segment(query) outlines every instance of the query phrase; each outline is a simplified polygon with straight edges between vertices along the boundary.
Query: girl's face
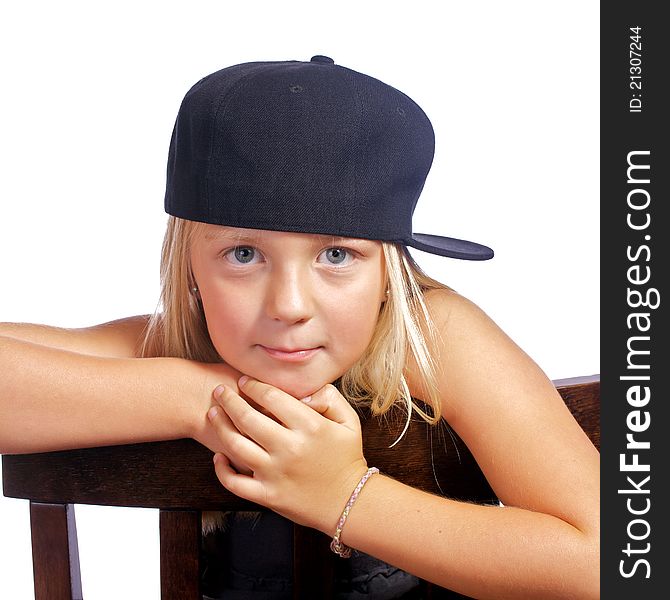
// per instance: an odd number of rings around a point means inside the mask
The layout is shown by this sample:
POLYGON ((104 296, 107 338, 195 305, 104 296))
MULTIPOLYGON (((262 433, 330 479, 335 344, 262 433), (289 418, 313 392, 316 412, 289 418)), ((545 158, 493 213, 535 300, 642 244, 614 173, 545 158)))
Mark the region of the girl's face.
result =
POLYGON ((362 356, 372 337, 385 294, 385 268, 381 242, 351 238, 206 225, 191 245, 191 265, 202 303, 211 340, 223 360, 242 373, 275 386, 298 398, 304 397, 339 378, 362 356))

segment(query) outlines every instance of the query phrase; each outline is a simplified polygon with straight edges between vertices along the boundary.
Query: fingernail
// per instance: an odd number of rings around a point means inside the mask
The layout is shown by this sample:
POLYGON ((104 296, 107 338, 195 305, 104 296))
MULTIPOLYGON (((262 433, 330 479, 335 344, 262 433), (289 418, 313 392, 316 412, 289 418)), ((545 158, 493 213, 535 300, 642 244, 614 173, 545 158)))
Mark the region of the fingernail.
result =
POLYGON ((211 407, 208 412, 208 416, 210 419, 214 419, 217 416, 218 412, 218 408, 216 407, 211 407))
POLYGON ((213 463, 216 464, 220 459, 220 455, 217 453, 215 453, 213 457, 213 463))
POLYGON ((249 377, 245 375, 239 379, 238 384, 240 387, 244 385, 249 379, 249 377))
POLYGON ((300 400, 303 401, 301 402, 308 403, 312 401, 312 396, 310 395, 300 400))
POLYGON ((216 399, 220 398, 223 394, 225 390, 225 386, 223 385, 218 385, 214 390, 214 395, 216 399))

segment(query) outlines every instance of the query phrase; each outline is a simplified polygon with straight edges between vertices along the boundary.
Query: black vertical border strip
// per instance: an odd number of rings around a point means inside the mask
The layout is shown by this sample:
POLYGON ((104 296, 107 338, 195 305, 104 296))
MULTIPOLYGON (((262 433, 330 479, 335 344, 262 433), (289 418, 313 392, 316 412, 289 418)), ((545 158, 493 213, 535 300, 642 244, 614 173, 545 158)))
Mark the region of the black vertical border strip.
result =
MULTIPOLYGON (((601 340, 602 356, 601 379, 601 511, 602 518, 601 559, 602 598, 658 599, 667 597, 670 583, 668 512, 670 508, 668 486, 670 476, 668 442, 670 431, 668 381, 670 374, 670 354, 667 347, 670 334, 665 317, 670 299, 667 272, 670 268, 667 220, 660 216, 670 202, 669 178, 670 100, 669 93, 670 56, 667 23, 660 13, 663 2, 641 1, 601 3, 601 340), (637 151, 649 151, 649 156, 638 154, 633 160, 638 164, 648 164, 648 184, 627 182, 628 154, 637 151), (635 384, 648 388, 650 395, 647 405, 635 407, 628 402, 627 394, 635 384), (650 199, 648 208, 629 208, 629 194, 635 189, 645 189, 650 199), (658 290, 659 307, 631 307, 637 301, 628 294, 637 290, 654 305, 652 288, 658 290), (629 368, 629 346, 632 336, 650 337, 633 341, 633 347, 650 353, 634 355, 634 363, 650 365, 648 370, 629 368), (631 464, 636 453, 640 464, 649 465, 649 471, 624 471, 619 464, 623 453, 631 464), (632 27, 640 27, 641 65, 631 53, 632 27), (626 449, 628 433, 637 441, 650 443, 649 449, 626 449), (627 224, 628 215, 638 226, 650 219, 648 227, 636 231, 627 224), (650 427, 644 431, 632 432, 628 425, 644 424, 646 418, 650 427), (622 376, 649 375, 649 381, 621 380, 622 376), (631 100, 641 100, 641 112, 631 112, 631 100), (651 278, 644 284, 632 283, 629 277, 641 279, 649 273, 651 278), (634 313, 645 313, 649 316, 628 321, 634 313), (630 493, 625 490, 635 490, 628 477, 644 492, 630 493), (641 331, 637 324, 650 324, 649 331, 641 331), (641 90, 630 83, 641 82, 641 90), (642 79, 630 78, 639 73, 642 79)), ((646 197, 645 192, 633 192, 632 202, 641 207, 646 197)), ((644 179, 643 171, 637 169, 635 179, 644 179)))

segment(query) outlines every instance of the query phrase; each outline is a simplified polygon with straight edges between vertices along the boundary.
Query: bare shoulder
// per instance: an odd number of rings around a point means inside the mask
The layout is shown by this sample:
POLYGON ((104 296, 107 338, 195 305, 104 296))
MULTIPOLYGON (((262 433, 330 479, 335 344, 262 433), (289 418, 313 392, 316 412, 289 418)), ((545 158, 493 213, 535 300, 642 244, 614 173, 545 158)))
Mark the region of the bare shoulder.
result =
MULTIPOLYGON (((433 332, 423 331, 437 371, 438 378, 443 385, 441 392, 443 399, 443 414, 448 415, 455 409, 457 398, 446 401, 459 378, 467 377, 473 366, 482 369, 485 357, 491 358, 505 348, 510 352, 522 352, 480 307, 467 298, 452 290, 447 288, 430 290, 423 296, 433 327, 433 332)), ((406 371, 406 375, 410 389, 415 397, 422 398, 421 384, 417 376, 418 370, 414 357, 409 357, 406 371)))
POLYGON ((593 445, 574 419, 549 378, 535 362, 476 304, 452 291, 439 290, 426 294, 426 302, 436 329, 433 351, 437 372, 437 382, 443 416, 468 446, 497 495, 508 506, 521 506, 557 516, 583 530, 597 526, 599 456, 593 445))
POLYGON ((445 412, 455 418, 473 404, 474 398, 481 398, 483 393, 490 394, 492 388, 496 388, 498 397, 508 389, 511 396, 517 388, 531 389, 544 392, 553 392, 553 386, 542 370, 497 324, 491 317, 474 302, 452 290, 431 290, 425 297, 427 307, 435 327, 434 341, 431 348, 437 367, 445 412))
POLYGON ((140 347, 150 318, 148 315, 138 315, 111 321, 82 330, 88 335, 89 340, 97 346, 93 349, 106 356, 133 357, 139 356, 140 347))
POLYGON ((126 317, 97 325, 80 328, 66 328, 47 325, 27 323, 0 323, 0 335, 11 337, 25 341, 69 351, 99 356, 130 358, 138 356, 140 347, 149 319, 147 315, 126 317))
POLYGON ((433 289, 425 293, 424 298, 427 307, 431 318, 436 325, 445 325, 452 317, 456 319, 488 319, 487 315, 473 302, 455 291, 450 289, 433 289))

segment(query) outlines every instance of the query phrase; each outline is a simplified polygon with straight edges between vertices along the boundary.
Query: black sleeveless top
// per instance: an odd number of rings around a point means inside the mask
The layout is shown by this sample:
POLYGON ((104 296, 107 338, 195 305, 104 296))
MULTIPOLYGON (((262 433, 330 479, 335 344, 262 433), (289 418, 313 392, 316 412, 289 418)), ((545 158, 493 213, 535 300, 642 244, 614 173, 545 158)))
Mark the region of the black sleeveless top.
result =
MULTIPOLYGON (((230 515, 226 528, 204 536, 201 561, 202 571, 203 600, 292 600, 293 546, 293 523, 273 512, 262 512, 253 518, 230 515)), ((422 596, 418 578, 373 557, 354 550, 350 559, 337 560, 334 596, 335 600, 390 600, 394 599, 419 600, 422 596)))

